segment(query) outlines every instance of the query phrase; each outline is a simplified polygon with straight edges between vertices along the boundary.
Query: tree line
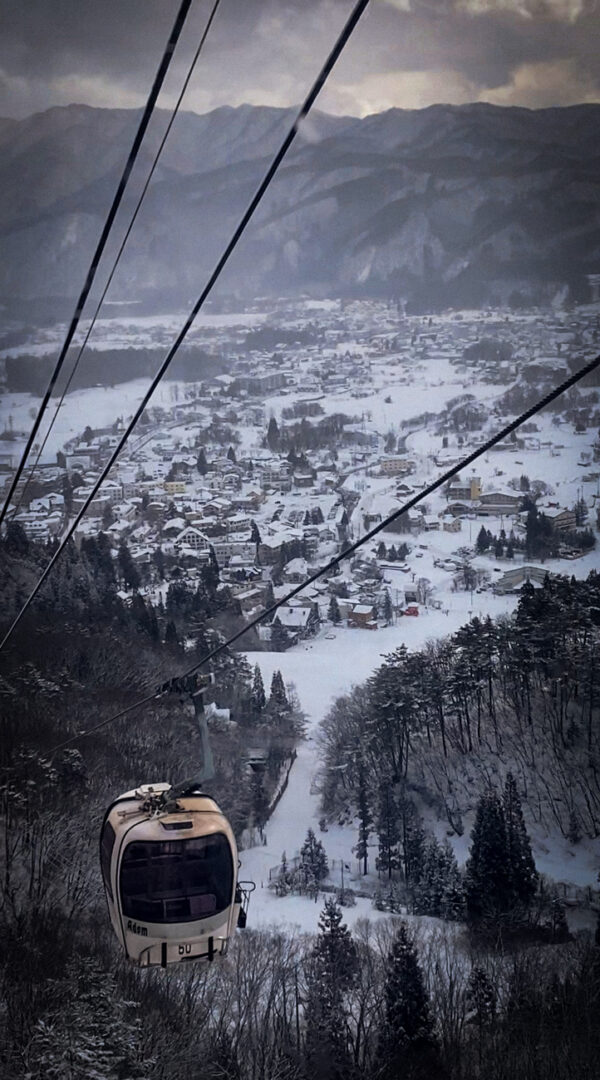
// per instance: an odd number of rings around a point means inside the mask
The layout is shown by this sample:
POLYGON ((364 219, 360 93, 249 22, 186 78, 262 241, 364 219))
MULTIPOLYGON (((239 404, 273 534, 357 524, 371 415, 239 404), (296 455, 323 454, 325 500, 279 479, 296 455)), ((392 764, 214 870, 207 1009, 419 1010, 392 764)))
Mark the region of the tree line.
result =
MULTIPOLYGON (((134 379, 152 376, 163 358, 163 350, 154 348, 129 348, 120 349, 86 349, 84 361, 77 368, 70 387, 71 391, 98 386, 112 386, 134 379)), ((27 392, 41 396, 46 389, 50 367, 48 356, 23 354, 5 359, 6 387, 10 392, 27 392)), ((185 381, 199 381, 223 371, 223 357, 214 356, 195 346, 189 346, 180 350, 169 371, 169 379, 179 379, 185 381)))

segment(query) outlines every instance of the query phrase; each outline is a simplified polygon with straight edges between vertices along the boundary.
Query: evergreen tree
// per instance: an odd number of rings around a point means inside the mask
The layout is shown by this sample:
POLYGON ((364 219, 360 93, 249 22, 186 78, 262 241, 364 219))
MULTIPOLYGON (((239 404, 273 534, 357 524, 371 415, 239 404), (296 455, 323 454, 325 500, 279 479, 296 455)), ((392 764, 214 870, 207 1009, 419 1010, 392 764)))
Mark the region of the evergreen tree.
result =
POLYGON ((303 870, 312 876, 317 882, 322 880, 327 877, 329 868, 326 854, 322 843, 316 836, 313 830, 309 828, 304 842, 300 851, 300 862, 303 870))
POLYGON ((465 884, 467 915, 472 922, 479 922, 506 912, 510 908, 511 886, 505 823, 502 805, 496 793, 490 790, 481 797, 477 806, 475 821, 471 836, 470 856, 466 865, 465 884))
POLYGON ((290 635, 286 628, 281 623, 279 617, 275 614, 271 628, 271 645, 273 650, 277 652, 283 652, 288 648, 291 642, 290 635))
POLYGON ((402 860, 406 884, 411 887, 418 885, 421 876, 425 851, 425 835, 421 819, 412 802, 405 800, 402 806, 402 860))
POLYGON ((103 587, 109 589, 113 589, 116 583, 115 567, 110 543, 105 533, 101 532, 97 535, 96 542, 97 571, 102 580, 103 587))
POLYGON ((562 943, 571 939, 571 936, 568 925, 565 906, 555 890, 550 901, 549 917, 547 923, 548 928, 550 932, 550 938, 553 943, 562 943))
POLYGON ((278 424, 274 416, 272 416, 269 422, 266 439, 269 448, 274 454, 278 451, 280 444, 280 436, 278 424))
POLYGON ((384 1019, 380 1029, 376 1056, 377 1076, 384 1080, 396 1080, 400 1077, 418 1077, 427 1078, 439 1075, 435 1070, 435 1046, 428 998, 416 948, 405 923, 402 922, 388 958, 384 994, 384 1019))
POLYGON ((227 457, 233 464, 237 464, 237 460, 234 448, 232 445, 230 445, 227 452, 227 457))
POLYGON ((400 866, 398 810, 394 796, 392 785, 388 782, 381 785, 377 819, 378 853, 376 863, 377 871, 387 873, 389 880, 395 871, 399 870, 400 866))
POLYGON ((319 933, 308 962, 308 987, 305 1011, 306 1025, 306 1040, 305 1049, 309 1075, 315 1080, 347 1080, 353 1071, 348 1045, 348 1010, 346 998, 355 981, 358 970, 357 951, 348 928, 342 921, 342 911, 334 899, 327 899, 319 919, 319 933))
POLYGON ((328 619, 335 625, 339 625, 341 621, 341 615, 337 598, 334 593, 331 597, 328 609, 328 619))
POLYGON ((265 587, 264 596, 264 608, 267 610, 272 607, 275 603, 275 597, 272 582, 267 580, 265 587))
POLYGON ((387 626, 391 624, 393 620, 393 607, 390 593, 387 588, 384 593, 383 608, 383 617, 387 626))
POLYGON ((150 639, 154 641, 158 641, 159 637, 156 615, 151 604, 147 605, 143 598, 139 593, 135 593, 132 601, 131 612, 133 618, 143 632, 147 634, 150 639))
POLYGON ((220 584, 220 572, 219 565, 212 545, 209 551, 209 560, 207 564, 202 567, 201 574, 202 580, 207 589, 212 595, 220 584))
POLYGON ((118 561, 121 577, 126 588, 137 590, 140 584, 140 578, 139 573, 134 563, 126 540, 124 538, 120 544, 118 554, 118 561))
POLYGON ((260 532, 255 520, 251 520, 251 527, 250 542, 255 543, 256 548, 258 554, 258 548, 262 541, 260 532))
POLYGON ((426 844, 419 882, 414 889, 414 908, 416 913, 432 915, 455 921, 464 918, 464 893, 461 876, 453 850, 447 839, 442 845, 432 836, 426 844))
POLYGON ((465 916, 465 891, 461 873, 458 866, 457 860, 449 840, 446 838, 441 848, 441 869, 443 882, 440 909, 440 916, 450 921, 462 921, 465 916))
POLYGON ((492 1025, 495 1018, 497 1001, 495 989, 488 975, 481 965, 474 964, 470 973, 466 991, 467 1021, 476 1026, 479 1068, 479 1074, 482 1072, 484 1045, 486 1032, 492 1025))
POLYGON ((103 510, 102 515, 102 526, 103 530, 108 529, 114 522, 114 515, 110 504, 106 503, 103 510))
POLYGON ((153 552, 152 559, 156 568, 158 576, 161 581, 164 581, 165 577, 165 564, 164 553, 161 547, 159 547, 153 552))
POLYGON ((385 559, 387 554, 387 549, 384 541, 380 541, 377 548, 377 555, 379 559, 385 559))
POLYGON ((204 477, 208 471, 208 464, 205 451, 202 446, 199 451, 197 460, 196 465, 198 471, 200 475, 204 477))
POLYGON ((251 702, 252 710, 256 715, 260 715, 264 710, 266 703, 266 698, 262 676, 260 667, 257 662, 254 669, 251 697, 251 702))
POLYGON ((503 803, 506 837, 507 864, 513 901, 528 906, 532 902, 537 890, 538 877, 532 853, 530 840, 524 822, 520 800, 515 780, 511 773, 507 773, 503 798, 503 803))
POLYGON ((483 525, 482 525, 477 537, 476 545, 476 549, 479 554, 485 553, 489 547, 490 542, 489 539, 488 532, 483 525))
POLYGON ((372 817, 368 797, 365 769, 361 762, 358 778, 358 817, 359 821, 358 832, 358 841, 354 849, 358 859, 363 865, 363 876, 368 873, 368 844, 372 822, 372 817))
POLYGON ((19 522, 9 520, 6 525, 6 532, 3 541, 4 548, 7 553, 16 557, 25 557, 29 554, 30 546, 29 541, 24 529, 19 522))
POLYGON ((181 646, 181 642, 174 622, 170 620, 166 623, 164 642, 166 647, 168 647, 171 651, 178 652, 181 646))
POLYGON ((273 674, 271 682, 269 701, 269 708, 279 713, 285 712, 289 712, 290 708, 288 699, 282 675, 280 670, 276 670, 273 674))

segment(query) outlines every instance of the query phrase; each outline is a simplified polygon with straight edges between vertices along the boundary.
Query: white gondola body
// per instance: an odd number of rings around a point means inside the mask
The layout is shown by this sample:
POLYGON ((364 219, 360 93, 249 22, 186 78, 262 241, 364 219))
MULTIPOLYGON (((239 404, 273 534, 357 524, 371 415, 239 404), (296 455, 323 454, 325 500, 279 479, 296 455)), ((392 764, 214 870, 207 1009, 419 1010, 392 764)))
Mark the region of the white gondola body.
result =
POLYGON ((170 784, 144 785, 119 797, 105 813, 100 842, 102 871, 109 913, 114 930, 129 958, 140 966, 166 965, 189 960, 211 960, 226 953, 229 940, 237 926, 240 907, 237 888, 238 853, 233 830, 213 799, 199 793, 186 794, 164 809, 149 809, 149 801, 170 790, 170 784))

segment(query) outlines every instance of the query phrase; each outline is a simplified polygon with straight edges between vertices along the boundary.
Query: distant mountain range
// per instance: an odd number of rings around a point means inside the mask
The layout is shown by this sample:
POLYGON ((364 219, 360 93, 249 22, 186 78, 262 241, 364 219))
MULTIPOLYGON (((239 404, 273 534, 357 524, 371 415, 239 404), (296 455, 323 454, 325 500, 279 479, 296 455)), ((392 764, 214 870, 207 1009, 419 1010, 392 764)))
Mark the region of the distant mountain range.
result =
MULTIPOLYGON (((392 110, 360 119, 314 114, 307 122, 223 278, 221 292, 242 294, 385 295, 405 299, 412 308, 549 300, 560 291, 582 301, 590 297, 586 274, 600 272, 600 106, 587 105, 535 111, 479 104, 463 106, 440 105, 417 111, 392 110)), ((70 302, 78 293, 135 130, 138 112, 74 106, 52 109, 20 121, 0 119, 0 296, 8 313, 27 310, 31 299, 43 305, 70 302)), ((220 108, 206 115, 180 114, 109 298, 167 305, 188 303, 200 290, 290 122, 294 111, 264 107, 220 108)), ((158 112, 121 220, 121 233, 169 115, 158 112)))

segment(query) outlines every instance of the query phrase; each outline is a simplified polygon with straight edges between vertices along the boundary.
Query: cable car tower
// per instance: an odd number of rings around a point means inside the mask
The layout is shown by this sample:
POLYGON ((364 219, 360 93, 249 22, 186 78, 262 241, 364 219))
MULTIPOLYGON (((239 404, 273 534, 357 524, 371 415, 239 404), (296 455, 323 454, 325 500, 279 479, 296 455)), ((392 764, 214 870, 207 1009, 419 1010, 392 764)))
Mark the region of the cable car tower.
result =
POLYGON ((146 783, 117 797, 105 812, 100 839, 100 861, 110 919, 115 932, 129 959, 141 966, 163 966, 186 961, 211 960, 225 954, 236 927, 245 927, 250 893, 254 890, 254 882, 238 882, 238 853, 233 829, 215 801, 201 790, 204 783, 214 777, 214 767, 202 697, 215 676, 204 676, 200 689, 196 689, 195 680, 173 680, 160 688, 159 694, 175 691, 191 700, 200 727, 202 763, 198 778, 174 786, 164 782, 146 783))

